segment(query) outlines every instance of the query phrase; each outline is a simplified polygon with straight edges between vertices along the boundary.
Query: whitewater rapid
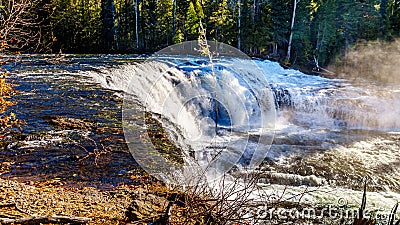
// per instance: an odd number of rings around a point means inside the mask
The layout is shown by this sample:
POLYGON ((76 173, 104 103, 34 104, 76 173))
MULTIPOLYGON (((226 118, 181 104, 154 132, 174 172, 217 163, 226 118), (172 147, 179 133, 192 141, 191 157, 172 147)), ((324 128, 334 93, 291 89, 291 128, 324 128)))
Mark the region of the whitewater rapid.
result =
MULTIPOLYGON (((265 77, 267 83, 261 83, 257 80, 251 80, 251 71, 241 70, 232 71, 231 66, 244 60, 226 60, 220 64, 216 64, 220 95, 231 111, 232 118, 221 117, 221 126, 231 126, 243 123, 247 118, 243 109, 234 107, 242 104, 251 111, 255 106, 255 100, 250 98, 245 99, 251 90, 242 83, 253 82, 251 85, 257 88, 269 86, 273 92, 275 104, 278 114, 276 126, 277 131, 287 128, 326 129, 331 130, 354 129, 389 131, 395 132, 400 130, 400 122, 399 118, 400 112, 400 86, 382 86, 366 81, 356 86, 345 79, 330 79, 318 76, 307 75, 295 70, 282 68, 278 63, 265 60, 253 60, 265 77)), ((136 95, 138 99, 147 100, 149 110, 156 113, 169 113, 168 117, 173 117, 177 115, 175 111, 169 112, 160 110, 164 106, 160 96, 168 95, 172 98, 177 98, 177 95, 194 95, 186 90, 179 90, 175 87, 182 80, 188 80, 196 90, 196 94, 212 97, 213 89, 213 78, 211 74, 210 67, 206 61, 194 59, 177 59, 171 57, 168 62, 151 62, 120 66, 111 70, 107 69, 101 73, 87 72, 89 76, 106 88, 114 90, 119 90, 136 95), (128 87, 137 74, 148 76, 128 87), (165 71, 164 80, 151 74, 159 75, 161 71, 165 71), (155 82, 155 86, 150 86, 155 82)), ((211 112, 207 109, 188 109, 193 113, 178 116, 189 116, 181 119, 183 128, 189 119, 199 121, 204 117, 209 117, 211 112), (193 114, 200 110, 199 114, 193 114)), ((190 136, 201 136, 202 131, 191 127, 184 130, 189 133, 194 132, 190 136)), ((250 115, 248 123, 259 122, 250 115)), ((241 67, 236 65, 235 69, 241 67)))
MULTIPOLYGON (((265 60, 256 60, 224 58, 214 63, 218 82, 217 89, 217 98, 219 103, 218 122, 219 135, 215 135, 215 124, 216 114, 214 98, 214 79, 208 62, 204 58, 186 57, 164 57, 166 58, 100 69, 101 72, 88 71, 84 73, 105 88, 121 91, 130 95, 150 112, 154 113, 167 129, 171 138, 178 146, 195 152, 195 158, 200 165, 208 165, 214 156, 212 150, 223 149, 221 158, 225 162, 214 166, 226 169, 246 166, 258 164, 266 158, 280 165, 276 172, 285 171, 299 174, 294 169, 298 163, 295 159, 299 157, 307 159, 324 155, 327 149, 338 153, 356 143, 380 137, 384 143, 385 137, 380 136, 400 131, 400 86, 385 86, 367 81, 356 84, 344 79, 332 79, 304 74, 298 71, 282 68, 278 63, 265 60)), ((298 168, 301 176, 317 175, 317 178, 331 180, 338 176, 336 172, 328 173, 317 173, 319 166, 312 160, 303 160, 304 168, 298 168)), ((393 180, 398 171, 395 164, 387 163, 394 172, 381 179, 393 180)), ((396 144, 389 149, 396 161, 398 145, 396 144)), ((368 169, 365 173, 371 175, 375 169, 368 169)), ((392 188, 399 185, 390 181, 392 188)), ((321 168, 328 169, 322 162, 321 168)), ((362 179, 362 172, 356 180, 362 179)), ((361 164, 359 170, 366 169, 361 164)), ((356 157, 369 157, 362 154, 356 157)), ((322 184, 332 183, 328 182, 316 182, 322 184)))

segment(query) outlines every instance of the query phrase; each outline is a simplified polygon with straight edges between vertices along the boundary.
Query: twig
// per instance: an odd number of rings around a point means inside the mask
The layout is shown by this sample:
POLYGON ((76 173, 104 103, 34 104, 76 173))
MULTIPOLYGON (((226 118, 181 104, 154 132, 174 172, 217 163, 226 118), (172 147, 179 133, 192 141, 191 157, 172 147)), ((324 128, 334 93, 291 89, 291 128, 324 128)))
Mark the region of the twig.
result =
POLYGON ((23 213, 27 215, 31 215, 30 214, 19 208, 16 204, 17 203, 8 203, 0 205, 0 208, 9 208, 14 207, 18 212, 23 213))

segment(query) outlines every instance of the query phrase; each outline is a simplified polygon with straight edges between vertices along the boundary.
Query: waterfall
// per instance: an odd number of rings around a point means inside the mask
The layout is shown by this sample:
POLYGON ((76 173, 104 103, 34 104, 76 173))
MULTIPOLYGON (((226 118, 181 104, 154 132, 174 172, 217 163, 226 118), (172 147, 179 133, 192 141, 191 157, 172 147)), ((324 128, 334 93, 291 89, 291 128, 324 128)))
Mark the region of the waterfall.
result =
POLYGON ((303 74, 298 71, 285 69, 275 62, 222 57, 214 63, 218 81, 217 85, 218 117, 218 136, 214 132, 216 112, 213 93, 214 81, 208 61, 201 57, 166 57, 144 62, 104 69, 99 72, 85 72, 105 88, 123 91, 129 98, 143 107, 142 111, 134 111, 131 115, 147 111, 159 116, 158 118, 170 135, 171 139, 180 147, 193 152, 196 163, 204 167, 209 166, 218 152, 220 160, 215 161, 215 167, 225 171, 238 166, 256 166, 268 155, 268 151, 275 133, 286 136, 292 132, 306 132, 310 135, 323 134, 320 139, 325 139, 327 133, 354 129, 396 131, 400 130, 400 87, 394 87, 382 90, 379 85, 368 83, 355 85, 344 79, 331 79, 303 74))
POLYGON ((369 82, 354 84, 347 80, 339 79, 330 79, 317 76, 307 75, 295 70, 287 69, 282 68, 277 62, 263 61, 257 61, 257 64, 265 74, 274 92, 277 107, 282 111, 289 111, 294 115, 291 115, 291 122, 308 128, 313 127, 317 127, 334 130, 335 129, 362 129, 373 130, 396 131, 400 130, 400 86, 387 87, 369 82))

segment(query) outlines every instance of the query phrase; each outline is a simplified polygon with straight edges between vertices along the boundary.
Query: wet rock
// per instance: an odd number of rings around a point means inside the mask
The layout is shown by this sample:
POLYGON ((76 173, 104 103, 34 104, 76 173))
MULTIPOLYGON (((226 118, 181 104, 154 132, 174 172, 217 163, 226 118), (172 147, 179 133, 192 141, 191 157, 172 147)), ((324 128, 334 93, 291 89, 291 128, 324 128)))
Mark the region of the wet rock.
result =
POLYGON ((95 129, 97 126, 97 124, 88 120, 88 119, 69 118, 67 117, 48 117, 50 118, 46 118, 49 122, 51 125, 55 125, 61 128, 76 129, 81 129, 86 130, 95 129))

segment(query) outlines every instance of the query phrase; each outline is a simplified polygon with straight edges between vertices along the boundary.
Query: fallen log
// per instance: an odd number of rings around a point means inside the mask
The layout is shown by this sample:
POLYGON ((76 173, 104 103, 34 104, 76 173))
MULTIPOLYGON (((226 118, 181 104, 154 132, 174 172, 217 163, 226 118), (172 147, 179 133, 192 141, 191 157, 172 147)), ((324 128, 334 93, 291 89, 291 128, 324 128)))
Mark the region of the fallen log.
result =
POLYGON ((39 216, 35 217, 28 217, 15 219, 5 218, 0 218, 0 224, 5 225, 17 224, 26 225, 34 225, 54 223, 61 224, 79 225, 86 224, 91 221, 91 218, 84 217, 62 216, 39 216))

